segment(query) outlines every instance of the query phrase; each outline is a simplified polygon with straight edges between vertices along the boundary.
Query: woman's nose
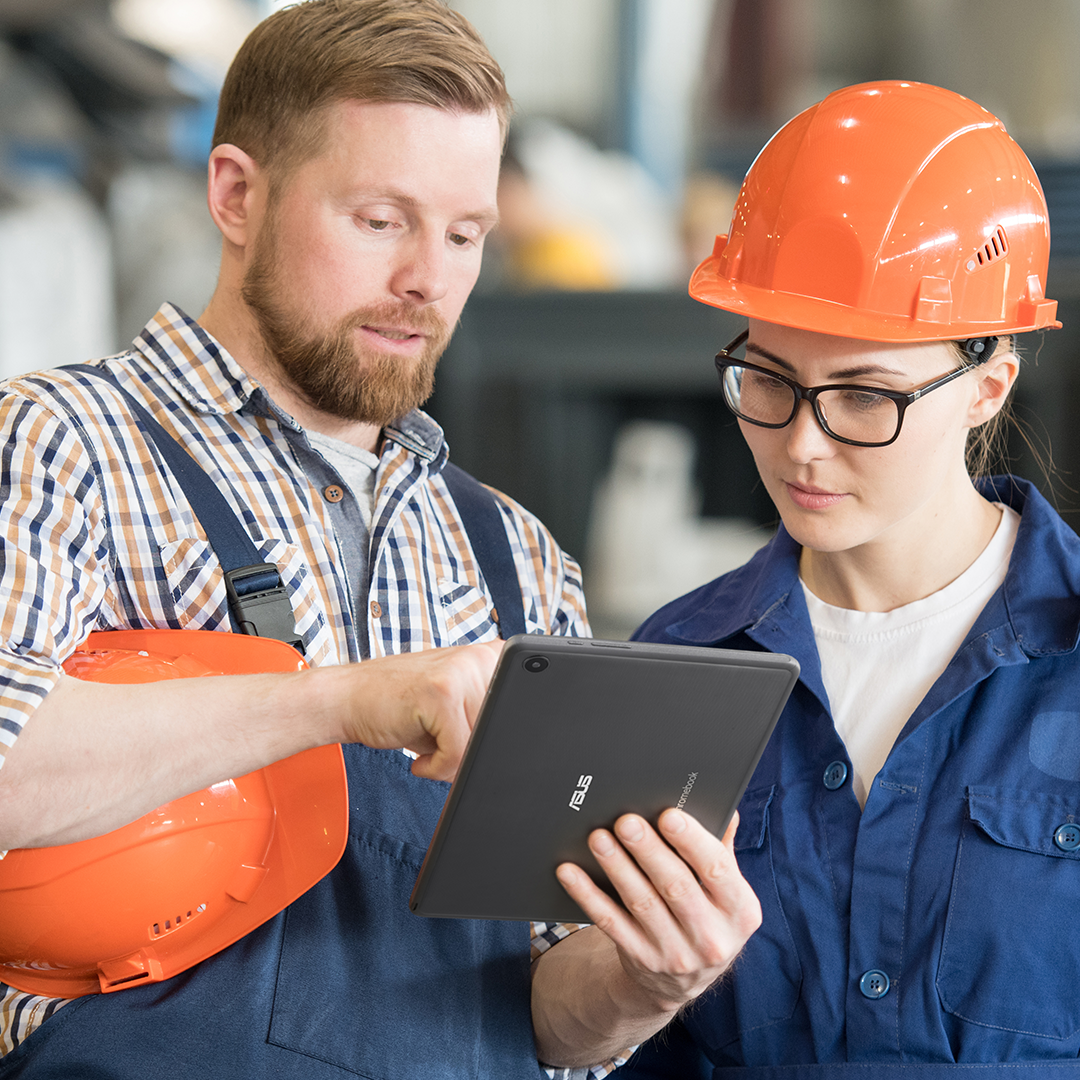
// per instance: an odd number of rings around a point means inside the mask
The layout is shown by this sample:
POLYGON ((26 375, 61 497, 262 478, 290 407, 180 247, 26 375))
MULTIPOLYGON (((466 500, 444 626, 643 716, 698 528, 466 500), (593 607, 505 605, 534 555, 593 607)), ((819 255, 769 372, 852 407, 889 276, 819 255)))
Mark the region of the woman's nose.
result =
POLYGON ((809 401, 801 400, 798 405, 795 416, 786 430, 788 454, 793 461, 805 462, 831 456, 837 444, 825 431, 820 424, 809 401))

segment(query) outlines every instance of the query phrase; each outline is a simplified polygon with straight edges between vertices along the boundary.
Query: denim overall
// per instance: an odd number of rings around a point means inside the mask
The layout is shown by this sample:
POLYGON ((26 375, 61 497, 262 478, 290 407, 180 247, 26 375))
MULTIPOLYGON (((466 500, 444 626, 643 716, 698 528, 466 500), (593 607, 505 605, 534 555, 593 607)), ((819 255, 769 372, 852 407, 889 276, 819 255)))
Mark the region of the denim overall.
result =
MULTIPOLYGON (((541 1077, 533 1039, 530 1006, 529 931, 528 923, 420 918, 408 910, 410 893, 450 785, 414 777, 403 752, 345 745, 351 818, 347 848, 334 870, 288 908, 228 948, 172 979, 104 995, 88 995, 65 1005, 0 1062, 0 1080, 195 1080, 206 1077, 251 1080, 334 1080, 357 1076, 378 1080, 511 1080, 541 1077)), ((507 637, 524 629, 520 588, 498 511, 486 490, 450 464, 446 474, 507 637)), ((230 569, 228 542, 217 543, 222 521, 182 482, 226 571, 230 569)), ((170 437, 140 425, 159 444, 170 437)))

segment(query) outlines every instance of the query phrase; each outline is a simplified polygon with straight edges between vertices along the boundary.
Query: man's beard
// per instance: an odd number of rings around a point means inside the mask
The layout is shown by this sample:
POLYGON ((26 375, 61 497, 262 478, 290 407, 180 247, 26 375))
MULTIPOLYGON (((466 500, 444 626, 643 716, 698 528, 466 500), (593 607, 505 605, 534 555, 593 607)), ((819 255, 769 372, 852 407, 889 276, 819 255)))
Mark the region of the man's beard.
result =
POLYGON ((373 424, 380 428, 422 404, 433 392, 435 367, 450 337, 450 330, 436 310, 390 301, 352 313, 324 334, 313 330, 298 312, 287 310, 280 301, 286 291, 279 283, 273 220, 267 219, 257 241, 253 261, 244 278, 241 295, 254 314, 268 354, 291 383, 316 409, 342 419, 373 424), (356 331, 365 325, 421 333, 426 339, 422 352, 416 358, 387 355, 358 342, 356 331))

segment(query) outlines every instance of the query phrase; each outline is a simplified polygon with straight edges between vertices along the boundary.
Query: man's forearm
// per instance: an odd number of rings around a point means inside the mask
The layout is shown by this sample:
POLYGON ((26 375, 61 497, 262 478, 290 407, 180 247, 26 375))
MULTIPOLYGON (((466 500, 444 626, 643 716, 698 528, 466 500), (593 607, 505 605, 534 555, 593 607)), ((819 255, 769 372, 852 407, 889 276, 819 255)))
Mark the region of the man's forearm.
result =
POLYGON ((412 768, 417 775, 450 780, 456 771, 502 643, 485 643, 465 647, 431 650, 293 673, 207 677, 121 685, 88 682, 65 676, 28 721, 0 770, 0 849, 73 842, 117 828, 172 799, 259 768, 315 745, 356 741, 375 748, 407 748, 419 755, 412 768))
POLYGON ((321 725, 317 709, 300 707, 311 702, 317 688, 297 673, 193 678, 132 685, 107 685, 64 677, 31 717, 0 770, 0 849, 73 842, 117 828, 165 802, 233 776, 239 776, 308 747, 332 740, 329 725, 321 725))

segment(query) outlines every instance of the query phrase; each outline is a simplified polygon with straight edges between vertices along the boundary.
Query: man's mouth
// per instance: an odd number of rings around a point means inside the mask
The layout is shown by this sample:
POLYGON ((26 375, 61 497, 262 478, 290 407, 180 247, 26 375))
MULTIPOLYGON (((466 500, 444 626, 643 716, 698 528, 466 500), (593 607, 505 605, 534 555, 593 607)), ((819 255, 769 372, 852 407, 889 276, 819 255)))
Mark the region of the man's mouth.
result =
POLYGON ((373 327, 369 326, 365 328, 381 336, 390 340, 407 340, 417 335, 410 331, 373 327))

